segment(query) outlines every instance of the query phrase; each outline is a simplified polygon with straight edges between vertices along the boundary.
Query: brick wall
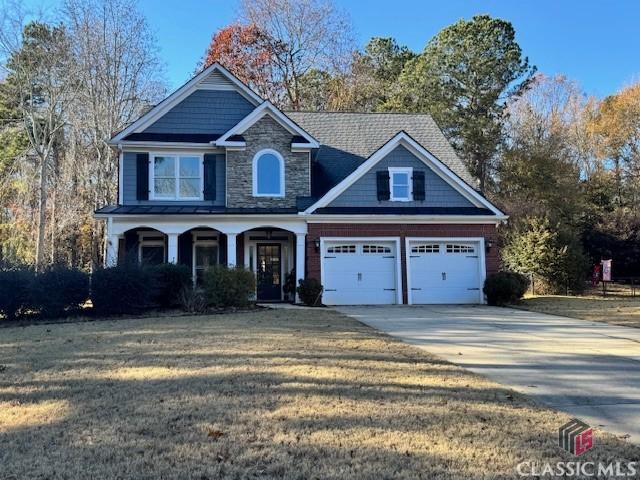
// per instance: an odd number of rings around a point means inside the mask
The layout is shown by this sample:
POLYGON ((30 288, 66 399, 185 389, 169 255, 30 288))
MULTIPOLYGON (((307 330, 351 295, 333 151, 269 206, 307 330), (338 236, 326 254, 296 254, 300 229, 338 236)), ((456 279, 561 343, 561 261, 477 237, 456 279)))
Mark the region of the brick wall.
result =
POLYGON ((320 279, 320 253, 315 250, 315 240, 324 237, 400 237, 401 245, 401 260, 403 292, 403 302, 407 303, 406 278, 406 266, 405 237, 484 237, 486 242, 490 238, 495 246, 485 253, 487 275, 497 272, 499 268, 499 252, 497 246, 496 226, 492 224, 336 224, 317 224, 309 223, 308 228, 306 258, 307 277, 320 279))

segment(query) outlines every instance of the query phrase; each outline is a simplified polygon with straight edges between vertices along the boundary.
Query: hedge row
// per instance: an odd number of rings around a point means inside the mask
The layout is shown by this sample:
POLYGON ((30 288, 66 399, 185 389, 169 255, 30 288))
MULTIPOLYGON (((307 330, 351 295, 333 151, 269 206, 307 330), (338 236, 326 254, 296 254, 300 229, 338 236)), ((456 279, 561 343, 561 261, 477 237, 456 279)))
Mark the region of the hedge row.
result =
POLYGON ((46 317, 57 317, 69 314, 80 309, 89 297, 89 275, 81 271, 62 266, 53 266, 42 272, 37 273, 32 269, 24 267, 0 270, 0 313, 8 319, 12 319, 27 313, 36 313, 46 317))
POLYGON ((194 289, 189 268, 181 265, 165 264, 156 266, 143 267, 136 265, 128 265, 99 269, 90 277, 87 273, 64 266, 53 266, 38 274, 31 268, 12 268, 0 270, 0 315, 10 320, 27 315, 39 315, 43 317, 62 317, 77 312, 90 300, 96 313, 101 315, 137 313, 152 307, 168 308, 181 305, 189 311, 203 310, 210 306, 221 307, 243 307, 251 303, 255 290, 255 281, 252 273, 240 268, 215 267, 206 271, 203 288, 194 289))

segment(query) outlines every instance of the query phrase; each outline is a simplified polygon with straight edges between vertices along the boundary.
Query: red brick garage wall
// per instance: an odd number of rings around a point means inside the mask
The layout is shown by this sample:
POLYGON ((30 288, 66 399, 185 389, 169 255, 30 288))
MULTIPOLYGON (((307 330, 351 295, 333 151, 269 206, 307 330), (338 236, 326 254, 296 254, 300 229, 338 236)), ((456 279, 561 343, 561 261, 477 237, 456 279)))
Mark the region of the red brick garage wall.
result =
POLYGON ((361 224, 325 223, 321 224, 309 223, 308 227, 306 259, 307 277, 320 279, 320 253, 315 248, 315 241, 323 237, 400 237, 403 296, 403 302, 407 303, 406 278, 406 266, 405 237, 484 237, 485 241, 492 240, 494 246, 485 254, 487 275, 499 270, 499 253, 497 247, 496 228, 495 224, 361 224))

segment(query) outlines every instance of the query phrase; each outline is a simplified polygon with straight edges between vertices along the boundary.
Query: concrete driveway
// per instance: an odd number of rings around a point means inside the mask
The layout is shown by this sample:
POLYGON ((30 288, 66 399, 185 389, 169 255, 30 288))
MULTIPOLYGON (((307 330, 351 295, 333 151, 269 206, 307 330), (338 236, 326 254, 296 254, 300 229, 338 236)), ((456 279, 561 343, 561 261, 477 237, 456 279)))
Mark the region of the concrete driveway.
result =
POLYGON ((640 329, 629 328, 511 309, 482 306, 356 306, 336 308, 341 312, 389 334, 530 396, 539 401, 582 419, 590 424, 620 435, 629 435, 632 442, 640 443, 640 329))

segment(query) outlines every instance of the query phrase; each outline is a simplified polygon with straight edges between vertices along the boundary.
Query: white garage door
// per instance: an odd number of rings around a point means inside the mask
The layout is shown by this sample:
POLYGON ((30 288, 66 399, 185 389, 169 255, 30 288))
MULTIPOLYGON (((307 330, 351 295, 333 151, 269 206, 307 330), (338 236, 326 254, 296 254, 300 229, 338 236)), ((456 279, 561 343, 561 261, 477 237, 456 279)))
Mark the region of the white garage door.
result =
POLYGON ((373 241, 325 241, 323 246, 322 259, 323 282, 324 286, 323 303, 330 305, 391 304, 396 303, 397 296, 396 273, 397 257, 396 246, 395 242, 373 241))
POLYGON ((435 241, 411 241, 407 252, 411 303, 416 304, 453 304, 478 303, 482 302, 481 291, 481 278, 479 242, 435 241))

